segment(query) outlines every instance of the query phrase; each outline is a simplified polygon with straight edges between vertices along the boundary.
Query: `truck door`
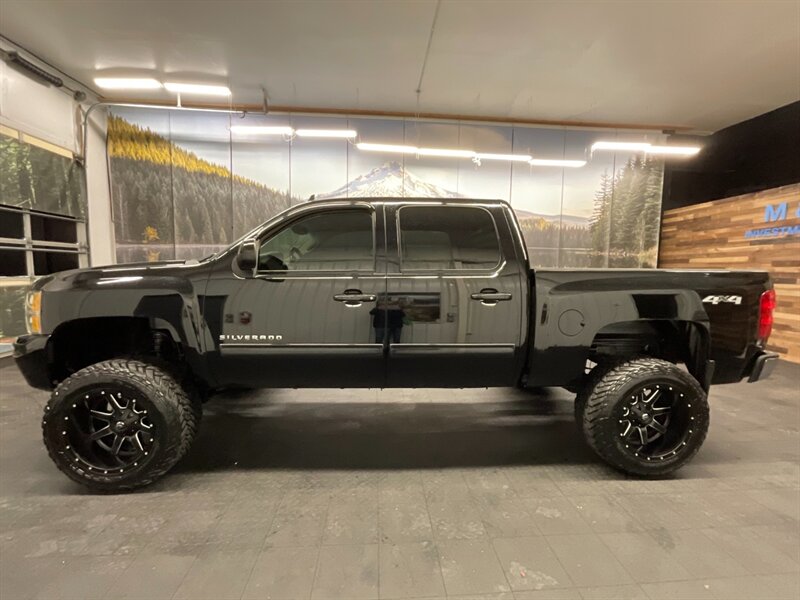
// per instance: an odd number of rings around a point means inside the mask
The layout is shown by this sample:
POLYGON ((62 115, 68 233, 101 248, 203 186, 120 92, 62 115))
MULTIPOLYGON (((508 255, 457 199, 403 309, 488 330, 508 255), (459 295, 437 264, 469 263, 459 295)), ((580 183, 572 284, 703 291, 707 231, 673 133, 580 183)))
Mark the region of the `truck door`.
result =
POLYGON ((434 202, 386 204, 388 288, 378 304, 386 310, 384 327, 377 329, 377 339, 385 339, 388 346, 388 385, 394 387, 448 386, 453 387, 515 385, 518 377, 525 316, 527 273, 521 273, 522 260, 517 256, 511 233, 501 206, 434 202))
POLYGON ((385 358, 382 344, 375 340, 373 322, 378 317, 377 300, 386 291, 385 264, 379 256, 383 252, 384 226, 383 209, 361 202, 332 202, 310 206, 262 236, 258 244, 258 266, 254 277, 241 278, 228 271, 221 280, 213 275, 209 281, 206 305, 218 304, 220 333, 215 338, 219 349, 214 370, 218 380, 224 384, 244 384, 273 387, 373 387, 385 385, 385 358))

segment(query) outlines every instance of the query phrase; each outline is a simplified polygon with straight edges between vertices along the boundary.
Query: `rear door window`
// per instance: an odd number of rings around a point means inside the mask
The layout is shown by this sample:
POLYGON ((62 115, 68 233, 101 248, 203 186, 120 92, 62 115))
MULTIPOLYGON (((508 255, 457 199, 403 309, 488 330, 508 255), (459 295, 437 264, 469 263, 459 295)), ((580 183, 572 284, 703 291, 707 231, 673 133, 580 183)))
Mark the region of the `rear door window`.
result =
POLYGON ((398 224, 402 271, 482 270, 493 270, 501 263, 501 254, 497 232, 493 217, 488 211, 480 207, 440 206, 404 206, 398 211, 398 224))

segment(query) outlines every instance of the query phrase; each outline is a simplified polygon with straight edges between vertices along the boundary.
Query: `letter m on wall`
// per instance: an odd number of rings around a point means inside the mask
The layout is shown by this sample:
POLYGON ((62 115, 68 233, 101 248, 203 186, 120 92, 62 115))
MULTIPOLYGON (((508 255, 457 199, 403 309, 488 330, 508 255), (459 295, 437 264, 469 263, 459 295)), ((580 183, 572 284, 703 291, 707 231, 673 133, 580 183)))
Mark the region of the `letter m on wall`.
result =
POLYGON ((764 222, 770 222, 784 220, 787 218, 788 202, 784 202, 775 206, 768 204, 765 208, 764 222))

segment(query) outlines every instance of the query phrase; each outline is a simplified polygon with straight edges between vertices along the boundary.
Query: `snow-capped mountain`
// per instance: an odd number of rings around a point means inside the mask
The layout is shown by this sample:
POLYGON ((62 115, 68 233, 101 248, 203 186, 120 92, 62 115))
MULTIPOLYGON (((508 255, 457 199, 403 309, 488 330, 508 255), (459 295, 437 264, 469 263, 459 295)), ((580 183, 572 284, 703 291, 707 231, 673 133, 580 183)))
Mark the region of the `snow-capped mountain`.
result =
MULTIPOLYGON (((406 169, 405 174, 402 165, 395 161, 389 161, 356 178, 345 185, 329 193, 317 194, 315 198, 320 199, 371 197, 414 197, 437 198, 462 198, 466 196, 424 181, 406 169)), ((515 208, 515 213, 520 221, 527 219, 542 219, 554 225, 561 223, 570 227, 586 228, 590 227, 590 218, 572 215, 554 215, 535 213, 515 208)))
POLYGON ((389 161, 363 175, 359 176, 340 188, 329 193, 317 194, 314 198, 321 199, 365 197, 419 197, 442 198, 459 198, 463 195, 426 182, 405 169, 405 175, 402 165, 395 161, 389 161))

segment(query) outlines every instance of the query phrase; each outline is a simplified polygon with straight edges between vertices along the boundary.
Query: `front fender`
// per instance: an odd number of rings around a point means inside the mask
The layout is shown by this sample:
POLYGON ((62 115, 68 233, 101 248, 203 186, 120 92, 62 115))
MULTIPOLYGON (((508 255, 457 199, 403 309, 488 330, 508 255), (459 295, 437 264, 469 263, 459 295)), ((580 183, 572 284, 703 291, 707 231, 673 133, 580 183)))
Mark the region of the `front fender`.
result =
POLYGON ((198 363, 211 343, 203 323, 200 302, 202 291, 195 288, 205 286, 206 277, 190 277, 145 269, 118 271, 110 270, 73 271, 58 275, 39 286, 42 292, 42 327, 45 334, 54 332, 60 325, 85 319, 116 317, 147 319, 151 328, 169 332, 172 339, 182 347, 189 363, 198 363))

